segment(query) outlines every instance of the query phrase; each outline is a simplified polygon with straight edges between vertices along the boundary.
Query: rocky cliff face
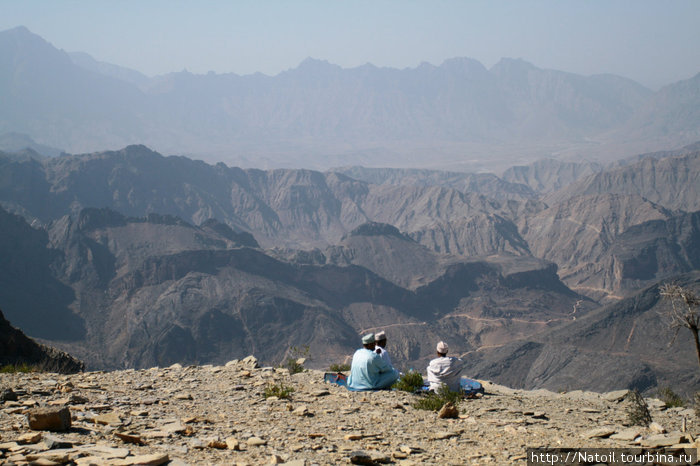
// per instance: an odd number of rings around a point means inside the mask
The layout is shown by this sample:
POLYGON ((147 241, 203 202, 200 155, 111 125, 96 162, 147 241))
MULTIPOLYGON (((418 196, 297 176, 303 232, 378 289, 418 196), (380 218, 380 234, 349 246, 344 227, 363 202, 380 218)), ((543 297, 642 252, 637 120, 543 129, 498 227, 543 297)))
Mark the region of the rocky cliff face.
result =
POLYGON ((575 181, 586 176, 599 172, 603 170, 603 166, 597 163, 591 162, 585 162, 581 163, 560 161, 553 159, 546 159, 538 161, 526 166, 516 166, 506 169, 502 176, 503 180, 514 184, 527 186, 535 192, 540 193, 548 193, 560 190, 575 181))
POLYGON ((652 157, 647 157, 636 163, 611 170, 598 173, 582 179, 559 191, 546 196, 544 200, 550 205, 562 202, 573 197, 601 193, 639 195, 650 201, 674 210, 679 209, 689 212, 700 210, 700 151, 689 154, 673 157, 666 157, 659 159, 652 157))
POLYGON ((72 373, 84 371, 84 363, 66 353, 45 345, 40 344, 27 337, 23 332, 11 325, 0 311, 0 366, 11 365, 17 366, 28 365, 40 371, 63 373, 72 373))
MULTIPOLYGON (((574 386, 605 391, 621 387, 635 387, 642 391, 658 386, 669 386, 690 396, 700 381, 697 370, 697 358, 690 330, 682 329, 674 339, 674 329, 669 328, 668 320, 663 317, 671 305, 661 300, 658 291, 658 283, 633 296, 593 311, 584 316, 579 316, 559 328, 493 349, 488 349, 476 354, 470 362, 471 371, 481 377, 490 377, 524 388, 544 387, 553 390, 567 390, 574 386)), ((696 290, 700 284, 700 274, 696 272, 673 277, 673 282, 696 290)))
POLYGON ((354 179, 377 185, 391 185, 398 186, 403 185, 436 186, 455 189, 464 193, 469 192, 478 193, 497 200, 505 200, 510 199, 523 200, 535 198, 537 189, 534 190, 521 181, 512 181, 505 177, 500 178, 490 173, 465 173, 418 169, 372 168, 353 166, 355 167, 335 168, 330 171, 344 174, 354 179))
POLYGON ((142 217, 152 213, 178 216, 197 225, 214 218, 238 231, 250 232, 264 246, 284 246, 298 248, 324 247, 336 243, 354 228, 369 221, 392 224, 427 246, 441 251, 482 255, 503 252, 524 253, 527 249, 511 222, 518 213, 535 211, 544 207, 535 201, 495 200, 476 194, 435 186, 380 186, 357 181, 340 174, 300 170, 243 170, 222 165, 213 166, 180 157, 163 157, 142 146, 130 146, 121 151, 61 157, 40 164, 34 161, 21 162, 0 158, 0 194, 5 206, 46 223, 84 207, 107 207, 128 216, 142 217))
POLYGON ((657 220, 665 221, 672 217, 672 212, 639 196, 625 196, 610 194, 577 197, 553 206, 522 221, 520 230, 531 249, 533 255, 555 262, 560 266, 559 274, 568 285, 586 295, 600 297, 618 290, 621 277, 620 272, 608 261, 604 260, 617 238, 631 227, 648 221, 657 220))

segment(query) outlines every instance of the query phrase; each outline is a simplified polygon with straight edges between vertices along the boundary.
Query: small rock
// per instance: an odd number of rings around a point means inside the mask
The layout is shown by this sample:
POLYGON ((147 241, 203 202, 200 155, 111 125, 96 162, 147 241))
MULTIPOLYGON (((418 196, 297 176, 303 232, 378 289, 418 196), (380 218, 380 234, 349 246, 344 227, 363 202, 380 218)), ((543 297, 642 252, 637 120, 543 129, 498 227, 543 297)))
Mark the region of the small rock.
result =
POLYGON ((118 412, 113 411, 108 413, 96 416, 93 421, 98 424, 105 425, 119 426, 123 422, 118 412))
POLYGON ((207 445, 209 448, 222 449, 228 449, 228 446, 226 442, 216 439, 212 440, 210 440, 207 445))
POLYGON ((651 432, 655 434, 661 434, 666 433, 666 429, 658 423, 656 422, 651 422, 648 427, 651 432))
POLYGON ((300 406, 292 411, 292 414, 294 414, 298 416, 305 416, 309 417, 314 415, 308 410, 309 409, 305 406, 300 406))
POLYGON ((239 441, 235 438, 234 437, 230 437, 225 440, 226 445, 229 450, 240 451, 240 445, 239 441))
POLYGON ((170 433, 184 433, 186 430, 186 428, 181 422, 177 421, 172 421, 162 425, 161 428, 164 431, 170 433))
POLYGON ((269 464, 282 464, 284 461, 279 455, 273 454, 270 459, 269 464))
POLYGON ((175 396, 175 399, 180 400, 193 400, 193 396, 191 394, 187 393, 185 394, 179 394, 175 396))
POLYGON ((250 446, 262 446, 267 444, 267 441, 262 439, 258 437, 250 437, 247 441, 246 443, 250 446))
POLYGON ((512 435, 517 434, 518 432, 516 428, 514 426, 510 425, 506 425, 504 428, 504 431, 509 434, 512 435))
POLYGON ((376 463, 372 459, 371 455, 363 451, 354 451, 350 453, 350 461, 352 464, 367 465, 373 465, 376 463))
POLYGON ((30 410, 27 415, 28 424, 30 429, 35 430, 64 431, 68 430, 71 426, 71 417, 69 408, 65 407, 61 408, 35 408, 30 410))
POLYGON ((438 419, 455 419, 459 417, 459 411, 450 401, 441 408, 438 414, 438 419))
POLYGON ((684 443, 685 436, 679 433, 663 435, 656 435, 648 437, 649 438, 642 439, 641 443, 642 445, 650 448, 667 447, 677 444, 684 443))
POLYGON ((158 466, 169 462, 169 454, 150 454, 148 455, 144 455, 134 456, 128 457, 120 461, 115 462, 111 464, 121 466, 141 465, 154 466, 158 466))
POLYGON ((51 450, 34 453, 30 453, 25 456, 27 461, 34 462, 42 460, 47 460, 55 462, 61 464, 67 463, 70 459, 70 455, 76 451, 72 449, 61 449, 59 450, 51 450))
POLYGON ((613 402, 617 402, 620 401, 625 398, 629 392, 629 390, 616 390, 618 391, 614 391, 606 393, 601 395, 601 398, 607 401, 613 402))
POLYGON ((86 449, 89 455, 99 456, 105 459, 110 459, 125 458, 130 455, 130 451, 125 448, 115 448, 104 445, 95 445, 97 446, 92 446, 86 449))
POLYGON ((0 401, 4 402, 7 401, 18 401, 18 395, 10 388, 6 389, 3 389, 0 393, 0 401))
POLYGON ((115 432, 114 435, 118 438, 126 443, 141 445, 145 445, 145 442, 138 434, 132 433, 115 432))
POLYGON ((637 428, 630 428, 619 432, 610 436, 610 439, 617 440, 628 441, 632 441, 641 436, 641 431, 637 428))
POLYGON ((581 435, 584 438, 592 439, 593 438, 605 438, 610 436, 616 433, 616 430, 608 427, 602 427, 583 432, 581 435))
POLYGON ((40 433, 27 433, 20 436, 16 439, 17 443, 22 444, 35 444, 39 442, 42 438, 42 434, 40 433))
POLYGON ((439 440, 448 439, 460 435, 454 432, 445 431, 441 431, 434 434, 429 438, 432 440, 439 440))
POLYGON ((312 393, 311 395, 315 397, 320 397, 328 395, 330 395, 330 391, 326 390, 317 390, 313 392, 312 393))
POLYGON ((306 360, 306 358, 301 357, 296 360, 296 364, 302 366, 305 364, 306 360))
POLYGON ((73 442, 64 438, 49 434, 43 435, 42 443, 45 445, 47 449, 64 449, 73 447, 73 442))
POLYGON ((225 367, 230 367, 238 365, 239 361, 238 359, 233 359, 225 364, 225 367))
POLYGON ((75 405, 84 404, 89 402, 88 398, 78 394, 73 394, 69 397, 68 402, 68 404, 75 405))
POLYGON ((665 410, 667 407, 665 402, 658 399, 652 399, 654 398, 650 399, 645 399, 645 401, 650 409, 665 410))
POLYGON ((257 358, 251 355, 249 355, 241 361, 242 364, 251 368, 257 368, 259 367, 257 358))

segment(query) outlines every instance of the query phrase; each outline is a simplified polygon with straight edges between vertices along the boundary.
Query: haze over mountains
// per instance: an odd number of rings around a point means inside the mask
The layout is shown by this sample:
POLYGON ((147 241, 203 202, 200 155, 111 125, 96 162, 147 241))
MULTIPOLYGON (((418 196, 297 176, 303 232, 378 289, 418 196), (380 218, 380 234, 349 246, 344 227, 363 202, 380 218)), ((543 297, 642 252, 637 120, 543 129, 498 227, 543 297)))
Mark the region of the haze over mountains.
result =
POLYGON ((700 139, 699 95, 700 75, 653 92, 632 81, 612 75, 580 76, 565 72, 540 69, 522 60, 504 59, 490 69, 467 57, 448 60, 439 66, 423 64, 413 69, 378 68, 370 64, 347 70, 320 60, 308 59, 295 68, 274 76, 224 74, 193 75, 185 71, 152 78, 117 66, 99 62, 81 53, 66 54, 22 27, 0 32, 0 131, 27 134, 44 144, 74 153, 117 148, 136 143, 145 144, 165 154, 193 154, 237 166, 319 168, 349 165, 409 167, 436 167, 472 171, 487 169, 492 171, 547 156, 608 160, 646 151, 678 147, 700 139))

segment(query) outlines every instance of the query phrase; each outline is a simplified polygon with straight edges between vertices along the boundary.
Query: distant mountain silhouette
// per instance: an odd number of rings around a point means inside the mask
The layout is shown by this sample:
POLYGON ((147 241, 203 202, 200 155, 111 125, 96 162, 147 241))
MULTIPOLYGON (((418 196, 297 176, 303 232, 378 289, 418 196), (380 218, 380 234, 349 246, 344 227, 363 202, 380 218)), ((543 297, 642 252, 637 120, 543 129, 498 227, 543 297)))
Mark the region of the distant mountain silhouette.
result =
POLYGON ((0 128, 25 134, 74 153, 143 143, 166 153, 214 155, 243 166, 261 166, 325 168, 353 163, 373 166, 424 165, 478 168, 502 166, 504 161, 560 152, 564 158, 586 153, 591 157, 619 158, 631 153, 683 145, 698 140, 697 77, 667 87, 655 93, 630 80, 611 75, 581 76, 560 71, 540 69, 522 60, 503 59, 489 70, 473 59, 453 58, 436 67, 425 63, 413 69, 378 68, 370 64, 348 70, 321 60, 307 59, 297 67, 274 76, 222 74, 195 75, 185 71, 151 78, 121 67, 100 62, 84 54, 64 52, 22 27, 0 32, 0 128))
POLYGON ((25 134, 9 132, 9 133, 0 134, 0 151, 5 152, 14 153, 23 151, 29 149, 35 152, 42 157, 55 157, 61 154, 61 150, 35 142, 32 138, 25 134))

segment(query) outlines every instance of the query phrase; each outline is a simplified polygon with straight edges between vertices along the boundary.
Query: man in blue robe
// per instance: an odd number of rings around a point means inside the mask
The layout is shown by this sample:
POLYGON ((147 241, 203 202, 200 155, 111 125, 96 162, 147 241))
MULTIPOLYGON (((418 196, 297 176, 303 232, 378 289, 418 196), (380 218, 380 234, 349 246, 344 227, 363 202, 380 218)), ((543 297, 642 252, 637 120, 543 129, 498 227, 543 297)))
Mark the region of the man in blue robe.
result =
POLYGON ((363 348, 358 349, 353 356, 351 368, 351 373, 348 379, 348 388, 354 390, 374 390, 388 388, 398 379, 399 373, 379 355, 375 351, 375 339, 374 334, 370 333, 362 338, 363 348))

